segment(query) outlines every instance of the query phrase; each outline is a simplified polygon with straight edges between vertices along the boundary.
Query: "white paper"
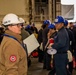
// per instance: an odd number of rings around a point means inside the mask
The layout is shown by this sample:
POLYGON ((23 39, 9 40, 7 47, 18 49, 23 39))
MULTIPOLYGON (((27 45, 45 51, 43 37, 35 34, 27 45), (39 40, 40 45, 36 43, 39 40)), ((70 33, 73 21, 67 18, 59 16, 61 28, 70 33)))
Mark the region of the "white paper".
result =
POLYGON ((27 46, 28 53, 30 53, 38 47, 39 47, 39 44, 37 40, 34 35, 33 33, 32 35, 31 35, 27 38, 23 40, 24 44, 28 45, 27 46))

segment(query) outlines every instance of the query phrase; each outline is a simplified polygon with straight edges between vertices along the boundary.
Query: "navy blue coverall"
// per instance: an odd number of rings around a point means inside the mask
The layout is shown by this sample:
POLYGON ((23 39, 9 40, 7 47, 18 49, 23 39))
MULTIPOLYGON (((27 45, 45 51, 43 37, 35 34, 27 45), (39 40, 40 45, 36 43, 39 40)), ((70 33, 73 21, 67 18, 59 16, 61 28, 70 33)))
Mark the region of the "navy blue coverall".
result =
POLYGON ((58 52, 54 55, 55 67, 56 71, 56 75, 67 75, 67 66, 66 68, 68 59, 67 56, 67 51, 69 48, 69 39, 68 34, 65 28, 63 27, 58 31, 57 36, 54 37, 54 45, 53 43, 52 48, 56 49, 57 51, 58 52))

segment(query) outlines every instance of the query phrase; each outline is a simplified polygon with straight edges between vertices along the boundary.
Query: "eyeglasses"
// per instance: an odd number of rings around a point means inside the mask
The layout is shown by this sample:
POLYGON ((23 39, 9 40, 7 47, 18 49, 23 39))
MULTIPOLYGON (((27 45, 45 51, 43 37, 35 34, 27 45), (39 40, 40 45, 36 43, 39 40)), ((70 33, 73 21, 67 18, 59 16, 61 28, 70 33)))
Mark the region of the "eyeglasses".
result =
POLYGON ((24 26, 23 23, 18 23, 20 24, 11 24, 11 26, 14 26, 21 27, 19 26, 23 27, 24 26))

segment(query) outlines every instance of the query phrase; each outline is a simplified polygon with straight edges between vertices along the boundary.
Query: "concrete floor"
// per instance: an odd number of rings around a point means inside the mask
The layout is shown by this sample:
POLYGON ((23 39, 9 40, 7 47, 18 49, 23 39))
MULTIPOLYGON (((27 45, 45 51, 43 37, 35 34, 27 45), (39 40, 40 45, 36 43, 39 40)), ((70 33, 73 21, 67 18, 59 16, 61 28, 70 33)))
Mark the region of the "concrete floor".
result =
MULTIPOLYGON (((43 65, 43 63, 39 63, 37 58, 31 58, 32 63, 28 70, 28 75, 48 75, 48 72, 50 71, 44 70, 42 69, 43 65)), ((73 75, 76 75, 76 70, 74 70, 73 73, 73 75)))

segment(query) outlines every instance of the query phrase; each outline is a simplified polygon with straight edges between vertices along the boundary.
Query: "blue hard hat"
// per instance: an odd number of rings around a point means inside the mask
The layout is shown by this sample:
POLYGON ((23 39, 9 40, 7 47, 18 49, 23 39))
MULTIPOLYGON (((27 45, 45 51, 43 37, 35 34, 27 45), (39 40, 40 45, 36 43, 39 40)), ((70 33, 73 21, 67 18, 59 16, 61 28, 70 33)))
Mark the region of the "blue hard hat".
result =
POLYGON ((45 20, 43 23, 43 25, 50 25, 50 21, 49 20, 45 20))
POLYGON ((64 25, 67 26, 68 25, 68 21, 66 20, 64 20, 64 25))
POLYGON ((50 29, 54 29, 55 27, 55 25, 51 23, 48 27, 50 29))
POLYGON ((64 18, 61 16, 57 16, 54 23, 56 24, 60 23, 64 23, 64 18))

